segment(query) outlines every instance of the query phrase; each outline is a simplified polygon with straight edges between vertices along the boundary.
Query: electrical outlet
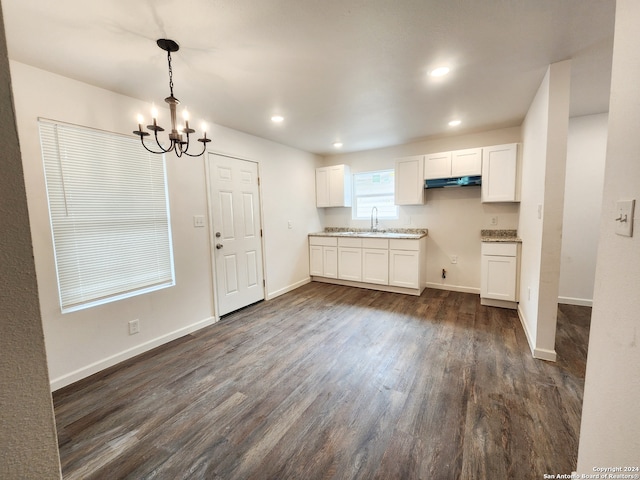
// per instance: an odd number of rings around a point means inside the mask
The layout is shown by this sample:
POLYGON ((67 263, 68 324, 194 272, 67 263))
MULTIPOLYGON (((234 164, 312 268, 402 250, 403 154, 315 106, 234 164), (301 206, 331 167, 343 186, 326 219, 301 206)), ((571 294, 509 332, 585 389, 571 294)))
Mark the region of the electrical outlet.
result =
POLYGON ((140 331, 139 319, 137 319, 129 321, 128 326, 129 324, 129 335, 133 335, 139 333, 140 331))
POLYGON ((288 228, 288 229, 292 229, 293 227, 292 221, 289 220, 287 224, 288 228))
POLYGON ((496 225, 498 224, 498 217, 496 216, 492 216, 490 220, 490 224, 495 226, 496 225))
POLYGON ((457 264, 458 260, 458 256, 456 255, 451 255, 450 258, 451 263, 453 264, 457 264))

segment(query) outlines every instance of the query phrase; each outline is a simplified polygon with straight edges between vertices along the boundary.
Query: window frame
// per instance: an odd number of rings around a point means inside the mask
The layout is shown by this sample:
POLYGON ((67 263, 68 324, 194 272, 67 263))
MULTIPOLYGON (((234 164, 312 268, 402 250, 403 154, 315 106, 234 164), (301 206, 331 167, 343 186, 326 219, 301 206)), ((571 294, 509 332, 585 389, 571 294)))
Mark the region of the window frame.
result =
POLYGON ((352 183, 352 220, 369 220, 371 217, 371 211, 373 206, 378 207, 377 218, 380 220, 397 220, 399 217, 399 209, 395 202, 395 168, 382 169, 358 172, 353 174, 352 183), (374 175, 376 174, 388 175, 391 177, 390 184, 393 191, 391 194, 387 193, 380 193, 362 194, 358 195, 358 181, 357 176, 362 175, 374 175), (391 203, 385 207, 384 205, 379 206, 375 205, 368 207, 369 212, 363 216, 358 216, 358 198, 373 198, 375 197, 390 197, 391 203), (383 213, 389 208, 393 206, 394 213, 391 215, 383 213))

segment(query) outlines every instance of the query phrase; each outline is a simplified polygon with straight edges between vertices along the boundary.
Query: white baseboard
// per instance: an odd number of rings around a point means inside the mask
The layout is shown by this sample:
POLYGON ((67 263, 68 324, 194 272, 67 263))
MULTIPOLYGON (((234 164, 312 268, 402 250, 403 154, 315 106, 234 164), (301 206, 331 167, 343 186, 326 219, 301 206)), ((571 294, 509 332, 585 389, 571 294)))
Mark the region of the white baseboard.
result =
POLYGON ((529 331, 520 304, 517 310, 519 319, 520 319, 524 332, 533 357, 538 359, 555 362, 557 358, 557 354, 555 350, 552 350, 537 348, 534 345, 529 331))
POLYGON ((50 385, 52 392, 57 390, 126 360, 164 344, 213 324, 217 321, 213 316, 196 323, 156 338, 98 361, 74 371, 51 380, 50 385))
POLYGON ((302 286, 311 282, 311 278, 308 277, 304 279, 281 289, 277 290, 273 292, 267 292, 265 300, 270 300, 289 292, 294 290, 302 286))
POLYGON ((480 294, 480 288, 474 287, 461 286, 448 284, 443 284, 431 282, 427 282, 425 287, 436 289, 453 291, 465 293, 480 294))
POLYGON ((563 304, 592 307, 593 305, 593 299, 586 299, 570 297, 566 297, 558 296, 558 303, 563 304))
POLYGON ((551 350, 543 349, 536 348, 533 353, 534 358, 553 362, 556 362, 557 358, 557 354, 555 350, 551 350))

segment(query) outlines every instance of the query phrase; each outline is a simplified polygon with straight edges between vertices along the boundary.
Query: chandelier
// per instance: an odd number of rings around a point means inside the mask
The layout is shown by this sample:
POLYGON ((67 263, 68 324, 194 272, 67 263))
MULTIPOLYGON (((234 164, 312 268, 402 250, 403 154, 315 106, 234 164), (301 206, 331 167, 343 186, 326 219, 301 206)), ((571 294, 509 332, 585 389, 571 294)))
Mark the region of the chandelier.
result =
POLYGON ((169 106, 171 121, 171 132, 168 134, 170 143, 168 148, 164 148, 160 142, 158 136, 158 132, 164 132, 163 128, 157 125, 157 111, 152 109, 153 125, 147 125, 147 129, 153 133, 157 146, 159 150, 150 149, 144 142, 144 137, 149 136, 149 132, 145 131, 142 126, 143 120, 142 116, 138 115, 138 130, 132 132, 139 136, 142 144, 147 151, 156 154, 162 154, 174 151, 177 156, 187 155, 191 157, 197 157, 203 155, 206 150, 206 146, 211 140, 207 138, 205 130, 202 138, 197 140, 203 144, 202 151, 196 155, 188 152, 190 145, 190 134, 195 133, 195 130, 189 127, 188 114, 185 109, 183 113, 185 124, 184 126, 178 126, 176 122, 178 99, 174 97, 173 88, 173 75, 171 61, 171 52, 175 52, 179 50, 179 46, 175 41, 168 39, 158 39, 157 44, 161 49, 167 52, 169 79, 170 96, 164 99, 169 106))

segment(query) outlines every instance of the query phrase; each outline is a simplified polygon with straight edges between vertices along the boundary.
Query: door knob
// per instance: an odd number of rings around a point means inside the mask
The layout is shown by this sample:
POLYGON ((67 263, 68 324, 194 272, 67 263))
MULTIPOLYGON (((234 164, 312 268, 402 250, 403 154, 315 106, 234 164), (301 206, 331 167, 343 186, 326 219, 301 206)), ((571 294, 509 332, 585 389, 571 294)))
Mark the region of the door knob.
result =
POLYGON ((223 247, 223 245, 219 243, 216 244, 216 249, 222 249, 223 247))

